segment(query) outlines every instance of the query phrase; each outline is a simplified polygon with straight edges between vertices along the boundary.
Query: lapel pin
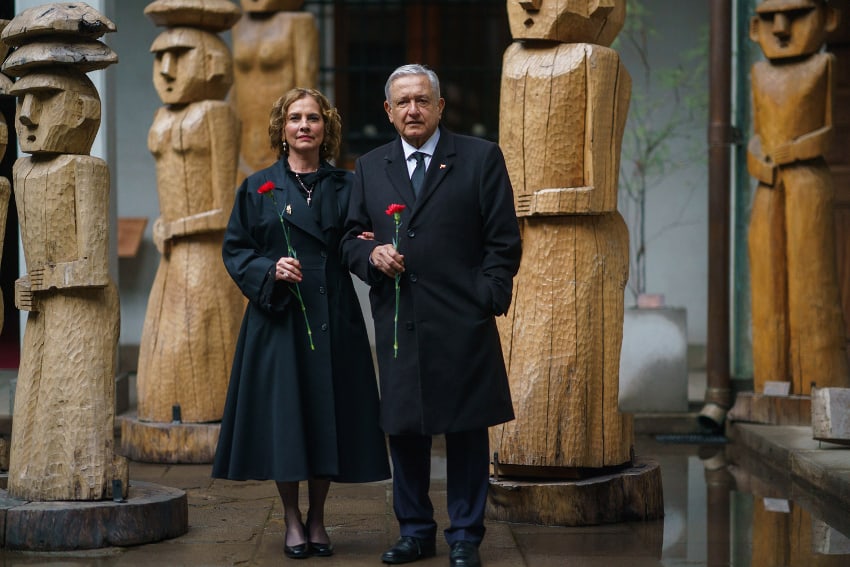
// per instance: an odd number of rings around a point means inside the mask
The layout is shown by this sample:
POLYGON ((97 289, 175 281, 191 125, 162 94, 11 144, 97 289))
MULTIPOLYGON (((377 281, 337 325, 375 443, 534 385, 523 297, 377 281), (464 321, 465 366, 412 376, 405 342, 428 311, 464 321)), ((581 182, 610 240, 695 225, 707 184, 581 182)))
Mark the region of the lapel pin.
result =
POLYGON ((289 215, 293 214, 292 213, 292 209, 290 204, 287 204, 285 208, 285 212, 289 215))
POLYGON ((446 168, 446 164, 441 163, 439 166, 439 169, 444 169, 446 168))

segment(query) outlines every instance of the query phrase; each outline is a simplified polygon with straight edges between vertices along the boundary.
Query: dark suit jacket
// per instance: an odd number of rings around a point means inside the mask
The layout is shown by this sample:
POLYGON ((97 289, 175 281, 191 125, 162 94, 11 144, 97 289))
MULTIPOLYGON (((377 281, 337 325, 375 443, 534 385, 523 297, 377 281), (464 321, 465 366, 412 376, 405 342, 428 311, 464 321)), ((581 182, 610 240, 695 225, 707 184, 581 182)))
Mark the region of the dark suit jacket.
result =
POLYGON ((495 317, 506 312, 510 304, 513 278, 519 268, 521 244, 512 191, 502 153, 495 143, 442 130, 419 197, 415 201, 400 138, 358 158, 342 246, 343 259, 354 273, 371 286, 370 301, 375 322, 381 391, 381 422, 386 434, 435 434, 487 427, 513 419, 513 410, 495 317), (404 255, 406 271, 401 276, 398 321, 398 357, 393 356, 395 301, 395 282, 370 265, 368 258, 375 245, 392 242, 396 231, 393 218, 384 212, 391 203, 405 204, 397 249, 404 255), (358 240, 355 235, 367 230, 375 232, 375 241, 358 240))

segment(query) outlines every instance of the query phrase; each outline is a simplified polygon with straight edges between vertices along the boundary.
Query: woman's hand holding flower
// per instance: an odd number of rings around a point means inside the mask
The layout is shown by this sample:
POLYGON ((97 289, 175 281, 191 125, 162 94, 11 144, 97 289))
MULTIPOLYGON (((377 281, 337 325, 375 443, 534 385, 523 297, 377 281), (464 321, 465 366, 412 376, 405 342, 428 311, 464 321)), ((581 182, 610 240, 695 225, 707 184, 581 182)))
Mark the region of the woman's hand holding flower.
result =
POLYGON ((297 283, 302 281, 301 265, 297 259, 289 257, 282 257, 276 262, 275 279, 285 281, 291 283, 297 283))

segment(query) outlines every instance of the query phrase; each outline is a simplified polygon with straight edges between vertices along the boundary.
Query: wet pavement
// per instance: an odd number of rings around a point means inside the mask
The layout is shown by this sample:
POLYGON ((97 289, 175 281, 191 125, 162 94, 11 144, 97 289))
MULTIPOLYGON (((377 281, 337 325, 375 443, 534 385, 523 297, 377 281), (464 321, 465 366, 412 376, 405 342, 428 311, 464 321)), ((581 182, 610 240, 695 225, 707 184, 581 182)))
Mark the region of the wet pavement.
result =
MULTIPOLYGON (((812 441, 811 428, 734 423, 727 431, 728 438, 697 435, 696 413, 635 416, 636 456, 654 458, 661 466, 665 518, 658 521, 578 527, 552 527, 489 521, 481 552, 485 567, 642 567, 655 566, 834 567, 850 565, 850 447, 812 441)), ((398 531, 392 511, 391 482, 356 485, 332 484, 328 499, 325 520, 336 551, 334 557, 293 560, 283 557, 284 525, 280 501, 272 482, 238 482, 210 479, 210 465, 167 465, 130 462, 130 480, 185 490, 188 502, 188 533, 177 538, 144 545, 73 552, 19 552, 0 549, 0 567, 22 566, 187 567, 268 566, 337 567, 381 566, 380 554, 397 539, 398 531)), ((446 525, 444 448, 440 438, 435 439, 432 463, 432 498, 440 528, 446 525)), ((448 548, 440 538, 436 557, 414 563, 420 567, 448 566, 448 548)), ((692 378, 691 407, 704 391, 704 382, 692 378)), ((0 383, 0 414, 8 402, 6 390, 0 383)), ((0 415, 0 425, 5 433, 9 416, 0 415)), ((306 494, 302 494, 302 508, 306 511, 306 494)), ((135 402, 131 387, 130 404, 135 402)))
MULTIPOLYGON (((666 517, 660 521, 579 527, 550 527, 487 521, 488 533, 481 548, 482 562, 489 567, 530 567, 569 566, 580 567, 730 565, 760 566, 799 565, 835 566, 850 565, 850 546, 847 507, 836 505, 840 497, 820 492, 798 479, 782 461, 794 453, 776 449, 782 437, 789 446, 805 444, 805 432, 793 427, 783 438, 775 425, 763 431, 757 426, 746 434, 774 444, 768 460, 751 439, 732 444, 720 443, 716 437, 708 444, 658 442, 654 436, 641 435, 636 438, 636 454, 654 458, 661 465, 666 517)), ((284 527, 280 502, 272 482, 236 482, 210 479, 210 465, 161 465, 132 462, 131 479, 186 490, 189 506, 189 532, 178 538, 140 546, 73 552, 0 552, 0 566, 34 565, 49 566, 244 566, 301 565, 358 567, 382 565, 379 554, 397 538, 389 482, 360 485, 333 484, 327 501, 327 525, 337 552, 332 557, 291 560, 282 556, 284 527)), ((434 447, 432 495, 440 528, 446 526, 444 448, 438 437, 434 447)), ((833 470, 850 469, 850 448, 813 444, 804 450, 824 453, 833 463, 833 470)), ((423 567, 448 565, 448 548, 440 540, 436 557, 415 563, 423 567)))

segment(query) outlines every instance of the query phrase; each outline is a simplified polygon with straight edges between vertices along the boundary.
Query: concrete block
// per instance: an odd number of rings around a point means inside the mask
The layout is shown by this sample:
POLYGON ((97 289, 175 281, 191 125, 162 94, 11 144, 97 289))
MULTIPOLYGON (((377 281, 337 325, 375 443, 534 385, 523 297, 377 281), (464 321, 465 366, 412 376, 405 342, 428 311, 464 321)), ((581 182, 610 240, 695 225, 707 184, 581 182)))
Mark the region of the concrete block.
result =
POLYGON ((625 310, 619 381, 619 411, 631 413, 674 412, 688 412, 688 351, 686 313, 685 308, 664 307, 658 308, 625 310))
POLYGON ((845 444, 850 444, 850 388, 831 388, 813 388, 811 394, 812 399, 811 404, 813 438, 822 441, 845 444))

